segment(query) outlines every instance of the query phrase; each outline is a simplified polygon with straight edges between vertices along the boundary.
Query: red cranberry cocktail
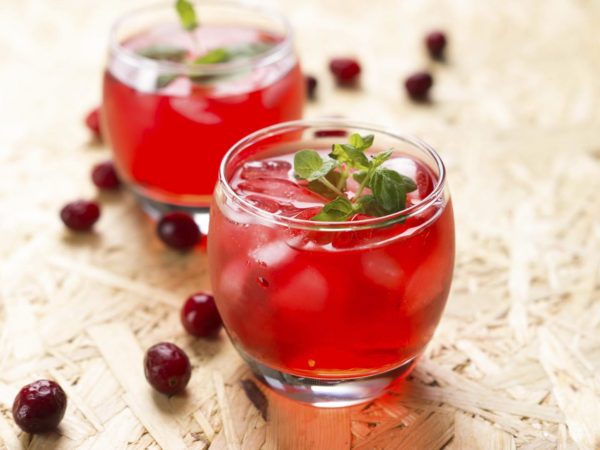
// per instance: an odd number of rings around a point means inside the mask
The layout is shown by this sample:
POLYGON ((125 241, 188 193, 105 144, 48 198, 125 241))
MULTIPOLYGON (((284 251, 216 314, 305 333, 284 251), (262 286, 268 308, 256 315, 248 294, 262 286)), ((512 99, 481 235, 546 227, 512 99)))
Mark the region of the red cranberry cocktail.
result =
POLYGON ((178 16, 173 2, 141 9, 126 16, 115 25, 112 33, 109 60, 105 74, 102 116, 103 124, 120 175, 151 214, 172 209, 196 210, 208 207, 222 157, 235 142, 252 131, 282 121, 301 118, 304 100, 304 82, 292 45, 291 32, 285 20, 273 12, 228 2, 203 1, 191 6, 195 11, 194 23, 190 24, 178 16))
POLYGON ((454 256, 454 226, 452 208, 443 164, 436 152, 423 142, 370 126, 339 121, 298 121, 272 126, 240 140, 224 158, 212 202, 208 246, 211 280, 218 308, 233 343, 261 380, 284 395, 317 405, 338 406, 362 402, 378 395, 393 381, 407 374, 433 335, 444 308, 452 279, 454 256))

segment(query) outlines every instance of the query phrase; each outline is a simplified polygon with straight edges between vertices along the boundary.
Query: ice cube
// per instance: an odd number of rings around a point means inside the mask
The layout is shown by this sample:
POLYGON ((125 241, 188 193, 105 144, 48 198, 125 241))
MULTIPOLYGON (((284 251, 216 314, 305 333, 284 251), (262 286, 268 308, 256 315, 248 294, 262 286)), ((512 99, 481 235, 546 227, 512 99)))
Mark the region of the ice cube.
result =
POLYGON ((198 96, 192 97, 174 97, 170 98, 170 104, 173 109, 188 119, 197 123, 207 125, 217 125, 222 123, 222 118, 215 112, 210 110, 212 109, 211 103, 207 100, 198 96))
POLYGON ((309 219, 321 211, 322 207, 321 206, 317 207, 304 208, 298 207, 291 203, 290 202, 282 201, 265 196, 256 194, 251 194, 244 197, 244 198, 255 206, 264 211, 287 217, 295 217, 301 219, 309 219))
POLYGON ((243 181, 236 186, 237 191, 244 194, 251 193, 265 194, 278 201, 285 200, 293 202, 297 207, 299 203, 308 203, 313 205, 317 203, 322 205, 323 201, 321 197, 289 180, 273 178, 254 178, 254 179, 243 181))
MULTIPOLYGON (((221 212, 229 221, 239 225, 247 226, 256 222, 254 215, 249 214, 236 203, 232 200, 225 197, 226 196, 221 195, 223 204, 219 206, 221 212)), ((220 195, 218 190, 215 195, 220 195)), ((217 206, 219 203, 217 201, 217 206)))
POLYGON ((263 161, 251 161, 244 164, 241 173, 241 178, 246 180, 264 177, 269 178, 278 178, 287 179, 292 166, 289 162, 281 160, 265 160, 263 161))
POLYGON ((257 195, 252 194, 243 198, 258 208, 264 211, 272 213, 276 213, 281 210, 281 204, 274 200, 268 197, 257 195))
POLYGON ((361 261, 365 277, 375 284, 391 290, 399 289, 406 281, 404 272, 401 266, 389 255, 380 250, 373 250, 375 251, 365 253, 362 257, 361 261))
MULTIPOLYGON (((164 87, 163 87, 161 92, 163 95, 167 95, 175 97, 180 97, 185 98, 189 96, 192 90, 192 83, 188 77, 180 76, 171 81, 164 87)), ((162 83, 159 78, 156 82, 158 84, 162 83)), ((169 75, 163 75, 163 77, 169 77, 169 75)), ((162 80, 164 80, 169 78, 163 78, 162 80)))
POLYGON ((292 249, 282 240, 278 239, 267 243, 252 250, 250 256, 262 265, 266 265, 266 267, 271 268, 277 267, 291 260, 294 253, 292 249))
POLYGON ((109 62, 109 69, 110 74, 124 84, 131 87, 137 91, 147 93, 154 93, 157 89, 157 80, 160 75, 159 70, 153 69, 143 70, 131 67, 130 65, 118 58, 112 58, 109 62))
MULTIPOLYGON (((288 239, 288 245, 293 248, 306 250, 329 245, 336 234, 332 232, 299 228, 291 230, 290 231, 288 239)), ((322 210, 322 206, 317 207, 299 208, 295 211, 289 211, 287 215, 294 218, 308 221, 322 210)), ((319 223, 317 222, 313 222, 314 225, 318 227, 319 223)))
POLYGON ((401 174, 411 178, 414 180, 416 178, 417 170, 418 163, 414 160, 410 158, 404 157, 394 157, 384 162, 383 166, 389 169, 394 170, 401 174))
POLYGON ((315 268, 311 267, 307 267, 298 271, 292 275, 291 279, 275 292, 272 298, 274 308, 290 311, 305 312, 318 312, 323 310, 327 300, 329 292, 327 278, 315 268))
POLYGON ((452 258, 446 254, 441 253, 431 253, 427 260, 420 264, 411 275, 406 287, 406 297, 410 299, 405 306, 406 310, 411 314, 430 306, 434 302, 443 302, 449 286, 449 282, 452 272, 452 258))
POLYGON ((244 258, 230 260, 220 274, 217 293, 221 297, 231 304, 241 302, 244 293, 245 285, 249 277, 250 269, 244 258))

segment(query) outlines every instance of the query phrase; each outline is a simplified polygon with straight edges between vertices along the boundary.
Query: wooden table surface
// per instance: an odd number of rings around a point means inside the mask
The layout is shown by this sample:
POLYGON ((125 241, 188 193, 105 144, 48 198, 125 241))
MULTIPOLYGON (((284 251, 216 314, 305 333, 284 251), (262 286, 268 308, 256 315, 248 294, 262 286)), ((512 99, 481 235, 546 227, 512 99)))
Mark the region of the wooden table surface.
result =
POLYGON ((183 256, 168 250, 154 236, 153 227, 125 193, 99 196, 104 212, 94 234, 74 236, 65 231, 57 216, 60 206, 73 198, 98 196, 89 179, 90 165, 109 156, 108 148, 91 143, 81 118, 99 101, 101 73, 111 21, 141 2, 72 0, 2 0, 0 12, 0 446, 12 449, 222 448, 267 449, 587 449, 600 448, 600 86, 600 2, 587 0, 543 0, 488 2, 460 0, 303 0, 263 0, 286 12, 297 30, 297 46, 306 70, 319 76, 319 101, 308 106, 307 117, 334 114, 391 125, 424 138, 438 148, 447 164, 456 210, 458 248, 456 274, 450 300, 438 332, 414 374, 401 388, 367 405, 327 411, 299 405, 267 392, 266 421, 247 398, 239 382, 251 376, 223 334, 215 341, 194 340, 185 334, 177 321, 181 301, 196 290, 209 289, 205 250, 183 256), (32 437, 19 432, 9 410, 20 386, 44 376, 58 380, 69 396, 69 408, 58 433, 32 437), (142 377, 142 350, 161 340, 173 340, 190 354, 195 370, 186 395, 169 398, 153 394, 142 377), (361 90, 336 90, 326 70, 328 57, 347 54, 359 57, 365 67, 361 90), (401 81, 407 73, 426 66, 432 70, 436 81, 431 105, 412 105, 404 96, 401 81), (446 29, 451 42, 448 64, 429 64, 420 44, 424 32, 434 26, 446 29))

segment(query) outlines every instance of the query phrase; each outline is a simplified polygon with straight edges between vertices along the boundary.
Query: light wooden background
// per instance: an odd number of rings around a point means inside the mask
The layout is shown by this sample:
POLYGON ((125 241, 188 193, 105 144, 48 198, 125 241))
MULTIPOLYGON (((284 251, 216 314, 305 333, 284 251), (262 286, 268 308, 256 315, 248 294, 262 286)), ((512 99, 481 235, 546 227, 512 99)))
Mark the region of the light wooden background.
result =
POLYGON ((466 0, 264 0, 287 13, 297 30, 298 48, 307 70, 320 76, 320 101, 308 107, 307 116, 334 114, 391 125, 416 134, 435 145, 446 160, 456 208, 458 248, 456 276, 449 304, 434 340, 412 378, 401 389, 370 404, 343 410, 321 410, 300 406, 270 394, 266 422, 247 399, 238 382, 250 376, 224 336, 213 342, 190 339, 177 322, 182 300, 198 289, 209 289, 204 250, 184 257, 164 248, 154 236, 152 226, 126 194, 100 196, 104 212, 94 234, 80 237, 64 232, 57 211, 67 200, 98 195, 89 180, 89 167, 108 156, 107 148, 91 144, 81 117, 98 102, 109 25, 118 15, 141 2, 114 0, 2 0, 0 10, 0 447, 40 449, 196 448, 293 449, 587 449, 600 448, 600 80, 600 2, 589 0, 470 1, 466 0), (69 394, 69 407, 59 433, 31 438, 16 429, 9 410, 19 386, 43 376, 58 380, 69 394), (195 370, 186 396, 167 398, 153 394, 143 379, 141 361, 143 349, 160 340, 172 340, 187 349, 195 370), (432 106, 414 106, 404 98, 400 80, 410 71, 429 65, 419 44, 424 31, 435 25, 447 30, 451 41, 449 64, 430 66, 436 77, 432 106), (356 54, 365 66, 362 91, 336 91, 325 69, 328 56, 356 54))

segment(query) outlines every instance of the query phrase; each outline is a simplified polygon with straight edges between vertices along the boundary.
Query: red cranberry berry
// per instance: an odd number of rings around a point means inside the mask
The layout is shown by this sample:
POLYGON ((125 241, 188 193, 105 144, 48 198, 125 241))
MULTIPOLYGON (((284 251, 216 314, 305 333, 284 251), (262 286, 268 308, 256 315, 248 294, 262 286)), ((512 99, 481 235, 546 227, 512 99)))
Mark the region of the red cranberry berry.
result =
POLYGON ((431 32, 426 35, 425 40, 425 44, 430 55, 434 59, 438 60, 443 59, 444 51, 446 47, 447 41, 445 34, 442 32, 437 30, 431 32))
POLYGON ((405 80, 405 87, 410 98, 416 101, 423 101, 427 99, 429 91, 433 84, 433 78, 429 73, 425 72, 417 72, 410 76, 405 80))
POLYGON ((220 328, 222 324, 221 318, 215 304, 213 296, 203 293, 196 293, 187 299, 181 311, 181 321, 186 331, 192 335, 199 337, 207 337, 215 334, 220 328))
POLYGON ((191 367, 189 359, 185 352, 173 343, 163 342, 150 347, 147 351, 144 360, 144 370, 145 376, 150 385, 160 392, 169 395, 178 393, 184 390, 190 379, 191 375, 191 367))
POLYGON ((201 237, 201 233, 198 226, 192 217, 186 213, 178 212, 173 212, 164 215, 159 221, 157 225, 157 233, 160 238, 166 245, 179 250, 187 250, 192 248, 200 242, 201 237))
POLYGON ((306 75, 305 77, 306 89, 307 98, 310 100, 314 100, 316 97, 316 89, 318 84, 318 80, 314 76, 310 75, 306 75))
POLYGON ((100 189, 113 190, 117 189, 120 185, 120 181, 116 172, 114 165, 112 161, 107 161, 102 163, 97 164, 93 167, 91 177, 94 184, 100 189))
POLYGON ((78 200, 69 203, 62 208, 60 212, 60 217, 64 224, 70 229, 76 231, 87 231, 91 229, 100 216, 100 209, 97 203, 92 201, 78 200))
POLYGON ((39 380, 23 387, 19 392, 14 401, 12 411, 15 422, 22 430, 28 433, 42 433, 51 431, 56 429, 64 416, 67 404, 67 398, 65 393, 61 387, 53 381, 47 380, 39 380))
POLYGON ((100 108, 95 108, 86 115, 85 122, 86 125, 92 133, 95 138, 100 140, 102 138, 100 126, 100 108))
POLYGON ((331 72, 336 78, 336 82, 340 85, 350 85, 355 84, 358 79, 361 72, 361 66, 354 58, 335 58, 330 61, 329 68, 331 72))

